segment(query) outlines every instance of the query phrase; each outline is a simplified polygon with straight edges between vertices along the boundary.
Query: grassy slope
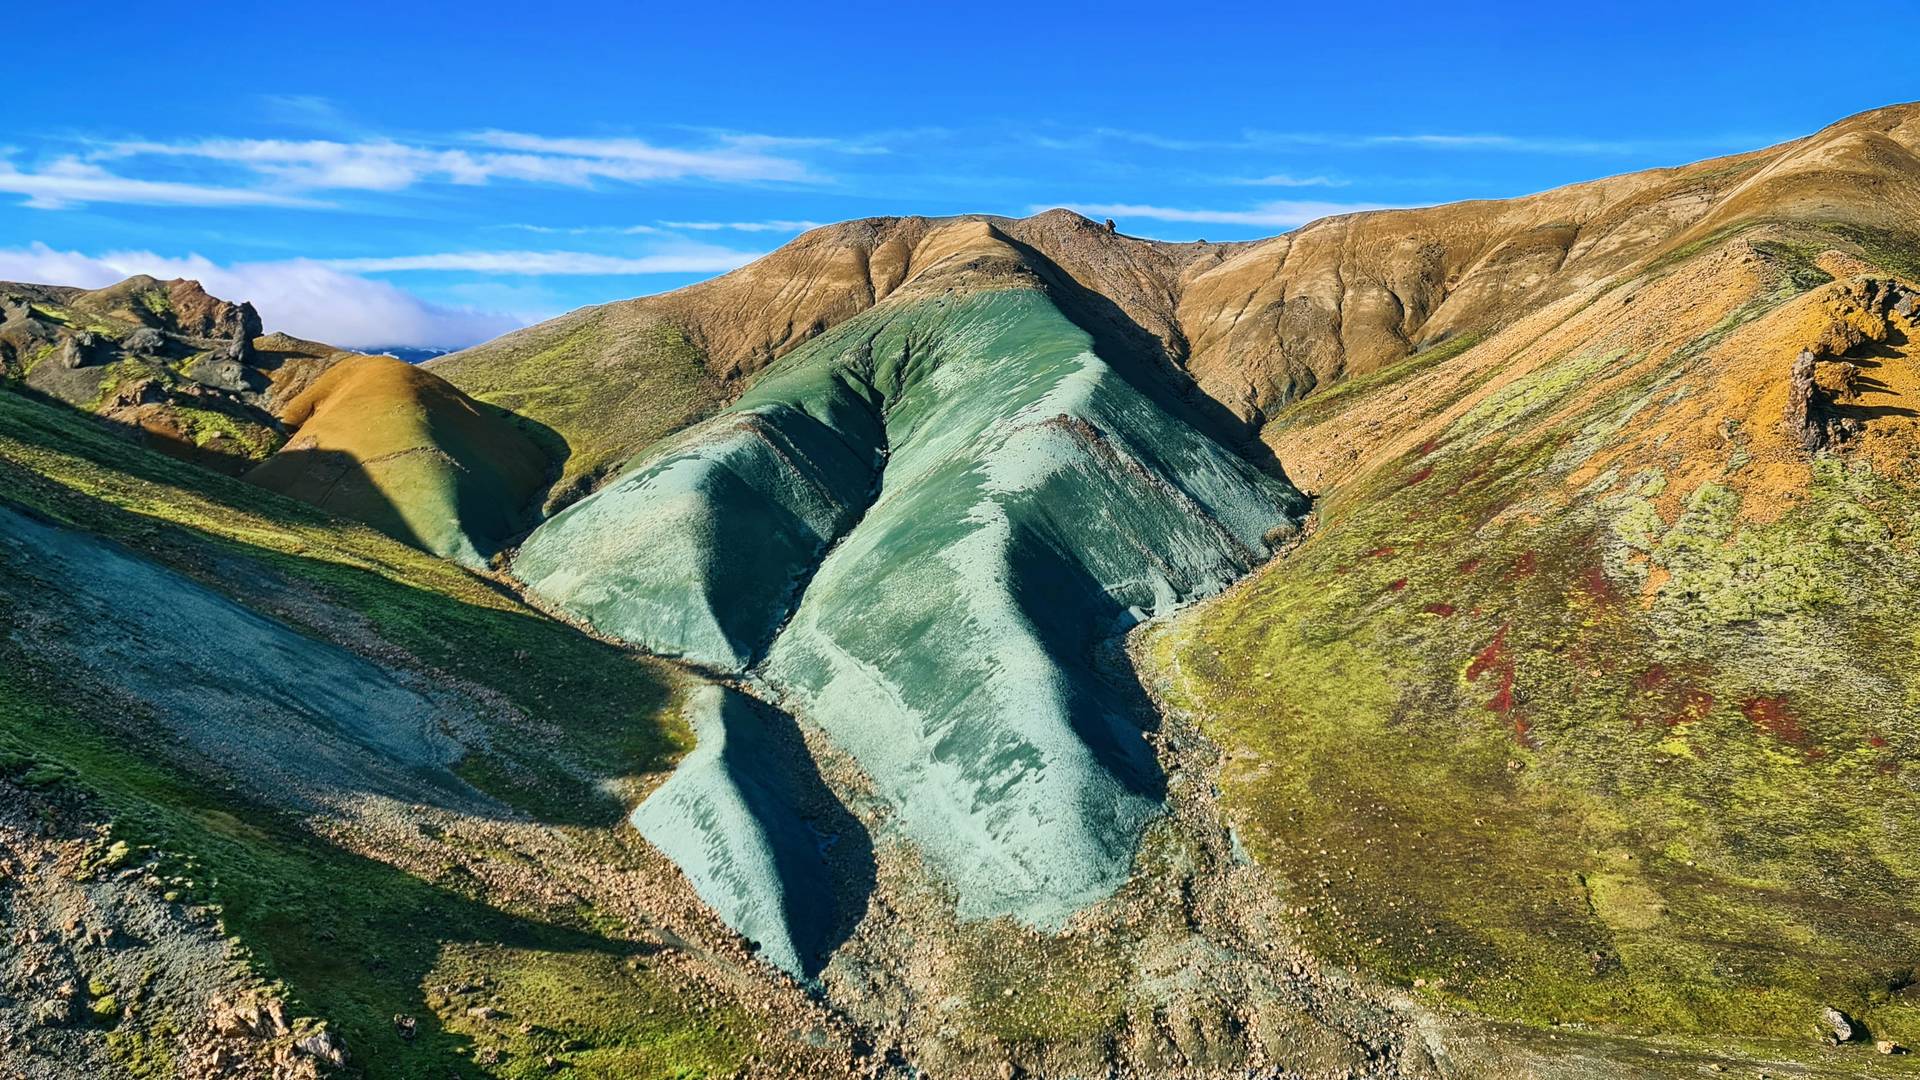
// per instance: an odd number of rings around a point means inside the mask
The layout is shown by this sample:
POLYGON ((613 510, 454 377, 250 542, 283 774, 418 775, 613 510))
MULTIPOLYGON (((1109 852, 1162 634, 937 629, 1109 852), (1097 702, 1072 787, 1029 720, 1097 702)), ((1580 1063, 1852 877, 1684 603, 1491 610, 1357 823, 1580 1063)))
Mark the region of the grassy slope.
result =
MULTIPOLYGON (((534 436, 522 432, 528 422, 477 403, 434 375, 388 356, 351 356, 337 363, 287 406, 284 422, 298 429, 292 445, 247 473, 247 480, 368 524, 465 565, 482 567, 501 542, 527 527, 531 502, 547 480, 548 463, 534 436)), ((550 443, 551 432, 537 435, 550 443)))
MULTIPOLYGON (((505 1028, 509 1054, 493 1073, 519 1076, 571 1041, 577 1075, 725 1075, 752 1042, 742 1021, 695 1014, 639 944, 594 928, 592 914, 499 911, 454 879, 430 882, 330 846, 285 816, 173 767, 102 722, 99 690, 36 663, 11 640, 0 644, 0 742, 8 775, 55 784, 81 812, 109 814, 121 836, 171 852, 197 883, 197 897, 224 905, 227 928, 250 947, 262 972, 285 983, 297 1009, 330 1017, 369 1076, 437 1076, 472 1070, 467 1002, 432 990, 484 978, 532 1029, 505 1028), (553 985, 552 967, 561 954, 604 971, 606 978, 553 985), (418 1041, 403 1043, 390 1021, 401 1013, 422 1019, 418 1041)), ((130 446, 88 418, 0 392, 0 492, 33 512, 116 540, 282 617, 307 616, 309 631, 334 635, 361 619, 410 663, 438 669, 501 693, 533 718, 559 729, 561 746, 517 733, 497 755, 468 757, 462 771, 482 787, 546 819, 595 826, 618 820, 620 806, 555 763, 565 756, 608 775, 641 774, 664 769, 686 741, 673 712, 678 677, 529 611, 490 584, 362 527, 342 525, 307 507, 130 446)))
MULTIPOLYGON (((1631 352, 1600 338, 1506 382, 1480 370, 1408 388, 1412 371, 1352 389, 1334 412, 1306 403, 1333 434, 1375 394, 1410 436, 1359 467, 1322 506, 1319 530, 1293 554, 1233 593, 1155 633, 1145 652, 1169 702, 1192 711, 1229 752, 1222 783, 1243 835, 1328 956, 1498 1018, 1668 1035, 1808 1039, 1821 1004, 1843 1007, 1878 1037, 1920 1041, 1920 861, 1910 759, 1920 747, 1920 671, 1911 614, 1920 604, 1920 484, 1895 453, 1768 458, 1781 390, 1769 388, 1750 416, 1700 404, 1742 380, 1763 319, 1827 278, 1804 258, 1811 247, 1748 256, 1774 270, 1759 294, 1681 346, 1631 352), (1671 418, 1692 409, 1722 434, 1692 443, 1671 418)), ((1756 360, 1762 378, 1783 381, 1796 345, 1756 360)), ((1680 260, 1662 272, 1709 274, 1680 260)))
POLYGON ((564 457, 562 476, 549 495, 551 505, 570 503, 655 440, 711 413, 730 395, 706 369, 699 351, 679 329, 652 313, 626 305, 607 305, 583 310, 431 363, 426 367, 477 399, 529 418, 551 429, 565 444, 546 447, 553 457, 564 457))

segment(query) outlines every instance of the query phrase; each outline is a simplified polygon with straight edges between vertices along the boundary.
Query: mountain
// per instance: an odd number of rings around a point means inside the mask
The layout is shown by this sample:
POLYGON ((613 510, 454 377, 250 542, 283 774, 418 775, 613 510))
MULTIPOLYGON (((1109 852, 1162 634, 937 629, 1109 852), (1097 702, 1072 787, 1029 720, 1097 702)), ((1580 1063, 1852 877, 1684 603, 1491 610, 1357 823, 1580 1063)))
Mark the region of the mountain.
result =
POLYGON ((417 366, 264 335, 246 308, 145 278, 103 292, 4 285, 0 456, 0 839, 15 952, 0 956, 0 1060, 30 1075, 267 1074, 1608 1077, 1907 1075, 1920 1034, 1914 610, 1919 609, 1920 106, 1893 106, 1768 150, 1506 200, 1343 216, 1250 244, 1160 244, 1072 215, 872 219, 819 228, 756 263, 695 287, 583 310, 417 366), (218 404, 263 434, 189 454, 182 415, 218 404), (113 370, 153 383, 144 412, 106 401, 113 370), (193 375, 208 362, 240 365, 237 390, 193 375))
POLYGON ((113 420, 144 445, 181 459, 231 473, 365 522, 434 552, 477 566, 531 523, 529 502, 549 484, 551 435, 532 422, 508 418, 394 356, 355 353, 278 333, 266 335, 252 306, 212 298, 196 282, 138 276, 97 291, 0 282, 0 375, 8 384, 113 420))

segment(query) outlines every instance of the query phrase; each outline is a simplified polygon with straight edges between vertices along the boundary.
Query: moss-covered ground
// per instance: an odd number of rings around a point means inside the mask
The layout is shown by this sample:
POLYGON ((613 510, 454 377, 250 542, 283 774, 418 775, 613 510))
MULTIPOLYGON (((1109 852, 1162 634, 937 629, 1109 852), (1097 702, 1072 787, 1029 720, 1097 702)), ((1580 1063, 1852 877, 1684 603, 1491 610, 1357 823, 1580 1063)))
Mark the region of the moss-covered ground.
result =
POLYGON ((717 410, 730 394, 706 369, 701 351, 680 329, 649 313, 607 304, 433 362, 428 368, 472 396, 534 422, 527 431, 562 465, 562 474, 549 496, 554 507, 574 501, 653 442, 717 410))
POLYGON ((1145 649, 1158 688, 1224 746, 1226 800, 1254 856, 1275 870, 1285 900, 1326 955, 1444 1001, 1505 1020, 1690 1038, 1785 1039, 1807 1051, 1821 1007, 1840 1007, 1876 1038, 1920 1042, 1920 812, 1913 761, 1920 748, 1920 659, 1912 613, 1920 607, 1920 502, 1914 477, 1838 453, 1805 461, 1796 499, 1764 514, 1742 513, 1747 438, 1729 426, 1717 478, 1674 492, 1661 462, 1662 418, 1714 374, 1699 358, 1733 329, 1826 277, 1806 273, 1659 363, 1607 348, 1568 355, 1484 395, 1426 443, 1362 472, 1323 502, 1318 529, 1293 555, 1221 599, 1154 632, 1145 649), (1567 480, 1601 449, 1632 444, 1644 468, 1571 485, 1567 480))
MULTIPOLYGON (((177 765, 127 734, 142 727, 81 676, 43 664, 15 639, 0 637, 0 766, 12 780, 39 788, 78 818, 111 820, 116 839, 161 851, 194 884, 178 899, 215 905, 261 975, 280 983, 298 1013, 327 1017, 353 1052, 353 1070, 371 1076, 521 1075, 728 1076, 754 1045, 752 1026, 725 1005, 701 1009, 629 928, 595 910, 518 910, 499 907, 458 872, 420 876, 333 846, 291 817, 177 765), (491 1026, 483 1039, 446 987, 480 984, 514 1021, 491 1026), (402 1015, 417 1020, 411 1040, 395 1024, 402 1015)), ((687 743, 675 713, 680 677, 539 615, 492 583, 359 526, 346 525, 298 503, 140 449, 92 418, 0 391, 0 498, 47 519, 112 539, 307 631, 500 695, 533 721, 463 761, 462 775, 523 810, 591 837, 619 838, 620 802, 594 783, 594 777, 647 777, 666 768, 687 743)), ((150 1037, 128 1030, 115 1041, 131 1071, 167 1076, 167 1056, 150 1037)))

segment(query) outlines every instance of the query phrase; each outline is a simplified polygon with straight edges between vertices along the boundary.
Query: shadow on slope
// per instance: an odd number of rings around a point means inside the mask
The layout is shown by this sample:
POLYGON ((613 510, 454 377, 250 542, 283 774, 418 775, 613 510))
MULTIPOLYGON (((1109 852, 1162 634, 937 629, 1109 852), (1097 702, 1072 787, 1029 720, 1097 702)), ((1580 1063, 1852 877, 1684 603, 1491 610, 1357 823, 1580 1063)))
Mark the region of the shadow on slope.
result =
POLYGON ((741 1037, 721 1030, 725 1020, 746 1027, 731 1007, 699 1014, 675 976, 655 964, 656 947, 500 909, 466 895, 458 874, 436 882, 331 846, 280 811, 144 753, 97 712, 112 690, 33 661, 8 640, 0 639, 0 747, 8 776, 35 778, 61 814, 82 822, 109 816, 116 839, 157 848, 177 874, 188 878, 180 902, 215 905, 225 930, 243 944, 259 974, 284 984, 293 1013, 322 1016, 345 1039, 354 1073, 380 1078, 468 1075, 482 1046, 506 1049, 511 1059, 597 1061, 624 1075, 676 1075, 675 1070, 729 1072, 745 1053, 741 1037), (521 973, 544 957, 562 958, 579 979, 533 984, 521 973), (467 1010, 505 999, 511 1020, 480 1032, 467 1010), (402 1016, 415 1021, 411 1038, 395 1027, 402 1016))
POLYGON ((286 405, 284 421, 295 430, 288 445, 245 476, 250 481, 376 527, 467 566, 480 567, 508 539, 524 531, 537 518, 540 496, 565 466, 565 442, 544 424, 474 400, 433 374, 390 357, 353 355, 341 360, 286 405))
POLYGON ((1168 355, 1159 338, 1138 323, 1114 300, 1084 285, 1037 248, 1009 236, 1003 240, 1021 255, 1047 285, 1048 293, 1063 314, 1093 339, 1095 352, 1140 393, 1224 447, 1231 449, 1277 480, 1288 481, 1285 469, 1270 447, 1258 438, 1258 425, 1243 418, 1203 391, 1180 364, 1184 357, 1168 355))
POLYGON ((794 721, 778 711, 719 685, 696 689, 688 703, 697 745, 663 785, 632 813, 634 826, 685 871, 704 900, 778 967, 811 980, 864 916, 877 874, 870 836, 824 783, 794 721))

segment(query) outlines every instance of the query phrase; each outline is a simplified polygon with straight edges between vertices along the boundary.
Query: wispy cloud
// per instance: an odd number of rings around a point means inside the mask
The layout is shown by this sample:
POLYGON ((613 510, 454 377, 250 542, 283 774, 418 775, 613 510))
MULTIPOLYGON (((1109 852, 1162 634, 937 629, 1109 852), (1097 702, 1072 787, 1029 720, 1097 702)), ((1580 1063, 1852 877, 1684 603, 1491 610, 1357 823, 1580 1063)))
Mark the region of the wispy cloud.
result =
POLYGON ((491 131, 434 142, 406 142, 384 138, 356 141, 223 138, 179 142, 123 141, 96 148, 96 160, 162 158, 237 165, 281 185, 295 189, 392 191, 431 181, 470 186, 505 180, 584 186, 600 180, 632 183, 684 179, 724 182, 794 182, 811 178, 805 164, 796 159, 726 144, 702 148, 663 147, 636 138, 567 138, 501 131, 491 131))
POLYGON ((663 221, 659 223, 664 228, 697 231, 732 231, 756 233, 774 232, 783 233, 797 233, 821 227, 825 223, 806 220, 768 220, 764 221, 663 221))
POLYGON ((717 273, 733 269, 759 257, 763 253, 700 246, 682 251, 670 251, 634 256, 621 256, 569 251, 479 251, 321 260, 320 264, 334 269, 364 273, 452 271, 524 276, 565 275, 623 275, 717 273))
POLYGON ((544 313, 499 311, 434 304, 388 282, 364 278, 308 259, 220 264, 195 253, 174 258, 147 251, 118 251, 95 255, 53 249, 41 242, 22 247, 0 249, 0 278, 100 288, 136 274, 197 279, 213 294, 236 300, 252 300, 269 328, 346 347, 381 345, 431 347, 459 347, 483 341, 541 318, 544 313))
POLYGON ((1257 186, 1299 188, 1306 187, 1344 187, 1349 185, 1350 181, 1343 179, 1318 175, 1300 177, 1287 174, 1271 174, 1266 176, 1228 179, 1227 183, 1238 186, 1257 186))
POLYGON ((23 170, 0 157, 0 193, 26 195, 25 205, 41 209, 59 209, 94 203, 113 203, 160 206, 195 206, 218 207, 253 206, 307 207, 325 204, 287 193, 134 178, 115 174, 100 166, 65 156, 37 170, 23 170))
POLYGON ((526 223, 510 223, 491 227, 523 231, 546 235, 656 235, 665 231, 657 227, 643 224, 625 225, 563 226, 554 226, 526 223))
MULTIPOLYGON (((1119 219, 1138 218, 1170 222, 1280 228, 1292 228, 1321 218, 1350 213, 1389 208, 1380 204, 1362 203, 1344 203, 1304 200, 1279 200, 1266 202, 1247 209, 1178 208, 1141 204, 1067 204, 1067 208, 1087 216, 1119 219)), ((1049 208, 1044 204, 1036 204, 1030 209, 1036 213, 1049 208)))

